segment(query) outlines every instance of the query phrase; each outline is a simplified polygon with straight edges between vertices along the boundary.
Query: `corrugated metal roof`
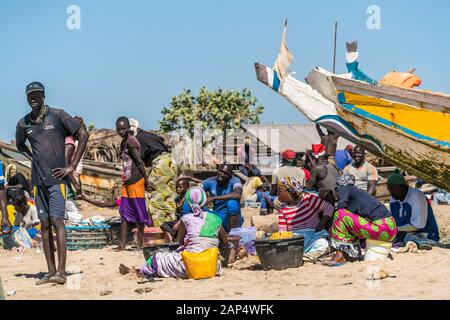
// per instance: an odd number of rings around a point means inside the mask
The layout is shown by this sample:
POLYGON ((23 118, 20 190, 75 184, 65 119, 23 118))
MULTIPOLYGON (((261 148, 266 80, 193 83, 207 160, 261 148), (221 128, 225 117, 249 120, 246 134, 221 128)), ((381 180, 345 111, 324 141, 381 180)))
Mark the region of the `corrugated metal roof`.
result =
MULTIPOLYGON (((320 143, 320 137, 316 130, 315 124, 301 125, 303 124, 258 124, 256 125, 243 125, 245 130, 266 145, 271 148, 273 152, 278 153, 288 149, 292 149, 297 152, 304 151, 311 148, 311 145, 320 143)), ((339 138, 337 146, 338 149, 344 149, 350 142, 343 138, 339 138)), ((327 131, 323 128, 324 133, 327 131)))

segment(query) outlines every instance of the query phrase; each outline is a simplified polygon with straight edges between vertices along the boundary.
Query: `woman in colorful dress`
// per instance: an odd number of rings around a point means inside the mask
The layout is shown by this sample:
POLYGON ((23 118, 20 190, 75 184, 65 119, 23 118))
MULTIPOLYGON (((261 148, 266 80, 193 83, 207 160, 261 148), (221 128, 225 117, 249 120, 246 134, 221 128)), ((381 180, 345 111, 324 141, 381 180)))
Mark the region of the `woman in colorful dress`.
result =
POLYGON ((130 132, 130 123, 128 118, 124 117, 119 117, 116 122, 116 130, 122 139, 120 151, 123 167, 122 177, 123 183, 121 200, 119 210, 121 217, 121 236, 120 245, 115 249, 121 251, 126 249, 126 243, 128 228, 128 223, 136 223, 138 227, 138 246, 143 247, 144 225, 153 226, 153 222, 147 211, 145 197, 145 190, 151 190, 150 185, 146 178, 146 171, 140 153, 140 145, 136 138, 130 132))
POLYGON ((332 266, 340 265, 350 260, 357 260, 362 257, 360 244, 361 240, 369 239, 390 242, 394 241, 397 234, 397 229, 395 221, 388 209, 379 201, 374 197, 362 190, 355 187, 355 177, 349 174, 345 174, 337 180, 336 197, 338 200, 338 209, 335 213, 333 223, 330 231, 332 247, 336 249, 336 253, 332 260, 325 263, 332 266))
MULTIPOLYGON (((224 247, 228 246, 228 240, 227 235, 222 225, 222 220, 215 214, 206 212, 202 209, 206 204, 207 200, 207 196, 204 190, 199 187, 193 187, 188 190, 186 194, 186 200, 190 207, 192 213, 184 215, 180 218, 181 223, 178 232, 178 238, 183 245, 173 252, 159 251, 154 255, 146 258, 148 262, 137 270, 135 267, 134 272, 140 277, 158 277, 169 278, 171 277, 184 279, 188 278, 185 266, 182 259, 181 252, 185 251, 197 253, 202 252, 211 248, 224 247)), ((125 274, 130 273, 131 269, 122 264, 119 269, 121 274, 125 274)), ((218 258, 217 265, 217 275, 221 275, 221 264, 218 258)))
POLYGON ((302 184, 295 177, 287 177, 279 179, 277 187, 278 193, 278 200, 284 205, 278 209, 279 215, 279 231, 291 231, 296 235, 304 235, 305 258, 309 260, 314 260, 318 257, 326 253, 329 246, 328 241, 328 232, 324 229, 333 214, 335 208, 331 204, 321 199, 315 194, 304 193, 302 184))
POLYGON ((148 211, 152 217, 154 223, 156 227, 160 227, 163 223, 175 220, 175 215, 176 207, 175 198, 176 190, 175 185, 178 174, 178 168, 169 151, 169 147, 165 144, 163 138, 150 132, 141 129, 138 121, 134 119, 130 119, 131 128, 131 132, 141 144, 143 152, 144 165, 150 168, 148 175, 148 180, 151 188, 146 195, 148 211))

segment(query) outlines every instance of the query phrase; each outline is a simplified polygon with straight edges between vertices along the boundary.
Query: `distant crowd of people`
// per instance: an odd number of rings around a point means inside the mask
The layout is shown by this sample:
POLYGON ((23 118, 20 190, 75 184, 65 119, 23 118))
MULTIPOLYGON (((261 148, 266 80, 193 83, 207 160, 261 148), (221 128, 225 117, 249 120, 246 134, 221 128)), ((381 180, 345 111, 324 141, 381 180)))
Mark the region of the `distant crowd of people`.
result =
MULTIPOLYGON (((69 116, 65 111, 45 105, 45 88, 40 82, 33 82, 26 87, 27 99, 32 111, 18 122, 16 132, 16 148, 32 162, 32 183, 12 164, 0 166, 0 205, 3 233, 9 233, 20 227, 25 228, 32 237, 41 241, 49 270, 36 284, 52 283, 61 284, 66 283, 66 239, 65 222, 68 210, 76 210, 75 200, 82 199, 102 207, 118 207, 121 219, 121 238, 117 251, 126 250, 129 224, 138 225, 138 247, 144 246, 144 226, 159 226, 164 232, 167 242, 178 241, 182 246, 174 252, 159 252, 153 256, 146 257, 146 262, 141 268, 133 270, 125 265, 120 266, 121 273, 136 272, 137 275, 186 278, 186 270, 181 257, 181 251, 200 252, 214 247, 227 248, 229 231, 243 225, 241 209, 248 202, 259 203, 261 210, 278 214, 279 231, 289 231, 305 237, 305 255, 314 258, 334 251, 333 257, 325 264, 336 265, 361 258, 361 246, 366 239, 397 243, 425 239, 430 241, 421 243, 423 247, 439 240, 439 233, 432 209, 424 194, 419 190, 408 186, 403 175, 397 171, 388 177, 387 184, 391 197, 389 209, 375 197, 379 178, 377 169, 366 160, 366 152, 362 146, 348 146, 343 150, 337 150, 337 135, 331 132, 326 135, 316 126, 322 143, 312 145, 311 150, 284 150, 281 154, 281 163, 268 180, 254 164, 255 151, 250 147, 251 141, 247 138, 238 152, 240 163, 236 171, 231 164, 219 164, 216 176, 201 180, 191 176, 180 176, 168 148, 161 137, 141 129, 137 120, 119 116, 116 122, 116 131, 121 138, 120 155, 122 162, 122 187, 120 197, 109 202, 96 201, 84 195, 81 187, 82 159, 89 136, 82 118, 69 116), (55 262, 55 248, 58 256, 58 267, 55 262)), ((218 264, 218 275, 222 271, 218 264)))

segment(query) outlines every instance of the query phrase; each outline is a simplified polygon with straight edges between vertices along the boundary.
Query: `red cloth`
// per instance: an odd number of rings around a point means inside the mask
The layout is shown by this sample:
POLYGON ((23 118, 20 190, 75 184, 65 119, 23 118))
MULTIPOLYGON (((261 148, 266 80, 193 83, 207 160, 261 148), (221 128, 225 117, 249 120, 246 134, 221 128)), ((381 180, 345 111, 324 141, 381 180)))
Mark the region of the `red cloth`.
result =
POLYGON ((311 174, 307 169, 303 169, 303 170, 305 174, 305 182, 308 182, 311 176, 311 174))
POLYGON ((314 156, 318 157, 324 155, 326 150, 324 145, 322 144, 313 144, 312 147, 312 151, 314 155, 314 156))
POLYGON ((284 160, 289 161, 290 161, 296 158, 296 154, 295 151, 291 150, 292 149, 288 149, 283 152, 282 151, 282 156, 284 160))

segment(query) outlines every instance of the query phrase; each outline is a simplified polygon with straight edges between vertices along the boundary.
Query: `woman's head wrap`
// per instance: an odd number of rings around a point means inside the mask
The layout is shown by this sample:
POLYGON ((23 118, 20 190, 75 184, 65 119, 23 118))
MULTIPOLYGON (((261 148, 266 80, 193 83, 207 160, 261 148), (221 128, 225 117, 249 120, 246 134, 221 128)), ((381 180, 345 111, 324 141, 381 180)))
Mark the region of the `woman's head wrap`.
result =
POLYGON ((11 175, 11 171, 14 170, 17 172, 17 168, 15 164, 9 164, 6 168, 5 176, 8 182, 9 180, 12 176, 11 175))
POLYGON ((296 178, 292 177, 283 177, 285 178, 281 178, 278 182, 278 187, 282 187, 286 188, 289 193, 291 193, 299 195, 303 193, 303 187, 302 185, 296 178))
POLYGON ((207 196, 205 191, 202 188, 198 187, 191 187, 186 193, 186 200, 191 209, 194 216, 198 216, 203 217, 204 213, 202 209, 206 204, 207 200, 207 196))
POLYGON ((139 125, 139 124, 138 120, 134 119, 129 119, 130 125, 130 129, 135 137, 137 134, 138 129, 140 128, 139 125))

